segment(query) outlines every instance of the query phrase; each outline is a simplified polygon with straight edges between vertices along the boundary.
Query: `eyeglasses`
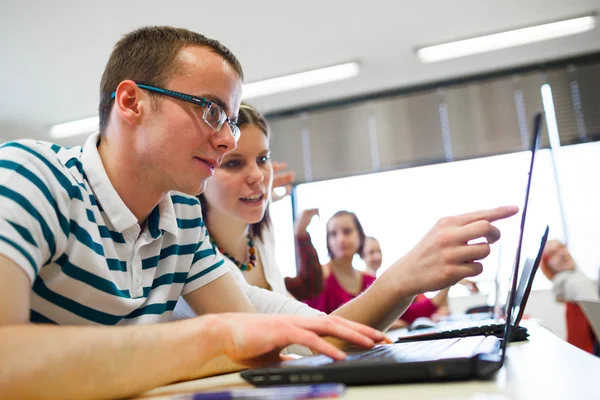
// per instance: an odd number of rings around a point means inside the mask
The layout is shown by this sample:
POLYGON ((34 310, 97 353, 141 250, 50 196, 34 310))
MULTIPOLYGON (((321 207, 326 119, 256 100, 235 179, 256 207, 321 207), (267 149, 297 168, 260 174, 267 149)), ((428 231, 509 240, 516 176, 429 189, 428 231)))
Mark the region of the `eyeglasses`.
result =
MULTIPOLYGON (((136 83, 138 87, 143 89, 188 102, 200 107, 204 109, 202 117, 203 121, 214 130, 218 132, 222 129, 223 125, 227 123, 236 142, 238 141, 241 133, 238 126, 228 118, 222 107, 213 101, 206 98, 193 96, 191 95, 143 84, 136 83)), ((112 92, 111 98, 115 98, 116 92, 112 92)))

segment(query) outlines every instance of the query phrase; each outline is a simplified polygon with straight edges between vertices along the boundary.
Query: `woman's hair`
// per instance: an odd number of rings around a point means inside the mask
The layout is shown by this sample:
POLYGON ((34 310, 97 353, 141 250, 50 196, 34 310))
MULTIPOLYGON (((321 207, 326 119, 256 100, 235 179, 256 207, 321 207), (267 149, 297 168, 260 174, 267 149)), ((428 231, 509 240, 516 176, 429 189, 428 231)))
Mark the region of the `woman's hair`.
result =
MULTIPOLYGON (((248 104, 242 103, 239 110, 237 125, 241 130, 245 125, 257 125, 269 139, 270 136, 270 132, 268 124, 265 118, 255 108, 248 104)), ((269 207, 268 205, 262 219, 256 223, 250 225, 250 232, 251 236, 262 240, 262 234, 263 230, 270 226, 271 222, 269 211, 269 207)), ((203 193, 198 196, 202 207, 203 219, 206 225, 208 222, 207 214, 209 209, 209 205, 203 193)))
MULTIPOLYGON (((347 215, 351 216, 354 222, 357 231, 359 236, 359 244, 356 253, 360 255, 364 246, 365 241, 366 237, 364 230, 360 222, 355 213, 343 210, 337 212, 327 221, 327 227, 334 218, 342 216, 347 215)), ((334 257, 330 247, 329 240, 330 234, 327 228, 326 238, 327 246, 328 253, 331 259, 334 259, 334 257)))

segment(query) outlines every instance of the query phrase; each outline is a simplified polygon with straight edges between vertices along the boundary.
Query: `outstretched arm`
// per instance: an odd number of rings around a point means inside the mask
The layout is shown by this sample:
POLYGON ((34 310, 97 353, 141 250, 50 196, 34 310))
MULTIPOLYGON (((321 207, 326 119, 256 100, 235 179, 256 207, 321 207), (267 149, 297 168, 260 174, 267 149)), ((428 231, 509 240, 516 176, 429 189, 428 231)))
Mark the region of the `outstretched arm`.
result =
POLYGON ((500 231, 490 223, 497 220, 507 218, 517 213, 518 209, 514 205, 443 218, 437 223, 410 252, 398 260, 361 295, 338 309, 333 314, 380 329, 385 330, 401 316, 416 294, 439 290, 452 286, 462 279, 482 273, 482 264, 478 262, 490 254, 490 245, 500 239, 500 231), (468 243, 479 238, 487 239, 485 243, 468 243))

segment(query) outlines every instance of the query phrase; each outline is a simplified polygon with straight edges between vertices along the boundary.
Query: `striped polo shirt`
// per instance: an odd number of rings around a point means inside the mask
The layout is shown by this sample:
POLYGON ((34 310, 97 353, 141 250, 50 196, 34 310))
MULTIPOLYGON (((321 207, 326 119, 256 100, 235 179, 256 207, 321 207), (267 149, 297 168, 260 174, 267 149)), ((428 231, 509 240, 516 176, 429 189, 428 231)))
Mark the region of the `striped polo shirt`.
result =
POLYGON ((196 198, 172 191, 154 208, 141 232, 136 218, 123 202, 109 181, 97 149, 99 137, 96 133, 88 139, 83 147, 63 148, 54 144, 25 140, 6 143, 0 146, 0 253, 12 260, 27 274, 31 281, 30 321, 68 325, 122 325, 155 323, 169 320, 179 296, 189 293, 218 278, 228 271, 219 252, 210 243, 202 218, 200 204, 196 198))

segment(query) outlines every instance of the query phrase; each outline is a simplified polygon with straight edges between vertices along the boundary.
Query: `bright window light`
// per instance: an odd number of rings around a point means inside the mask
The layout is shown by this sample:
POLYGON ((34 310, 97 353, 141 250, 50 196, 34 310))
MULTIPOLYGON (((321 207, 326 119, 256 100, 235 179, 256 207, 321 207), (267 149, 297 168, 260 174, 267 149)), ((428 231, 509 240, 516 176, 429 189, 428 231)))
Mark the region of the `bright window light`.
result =
POLYGON ((249 99, 308 87, 351 78, 358 75, 360 68, 358 62, 352 62, 343 64, 314 70, 285 76, 246 84, 243 87, 243 99, 249 99))
POLYGON ((550 23, 493 34, 426 47, 417 50, 417 54, 420 60, 425 63, 429 63, 476 54, 528 44, 562 37, 582 33, 594 29, 596 22, 596 16, 587 16, 550 23))
POLYGON ((556 149, 560 147, 560 141, 556 116, 551 88, 549 84, 544 84, 541 88, 541 92, 544 110, 549 137, 550 142, 553 149, 556 149))

